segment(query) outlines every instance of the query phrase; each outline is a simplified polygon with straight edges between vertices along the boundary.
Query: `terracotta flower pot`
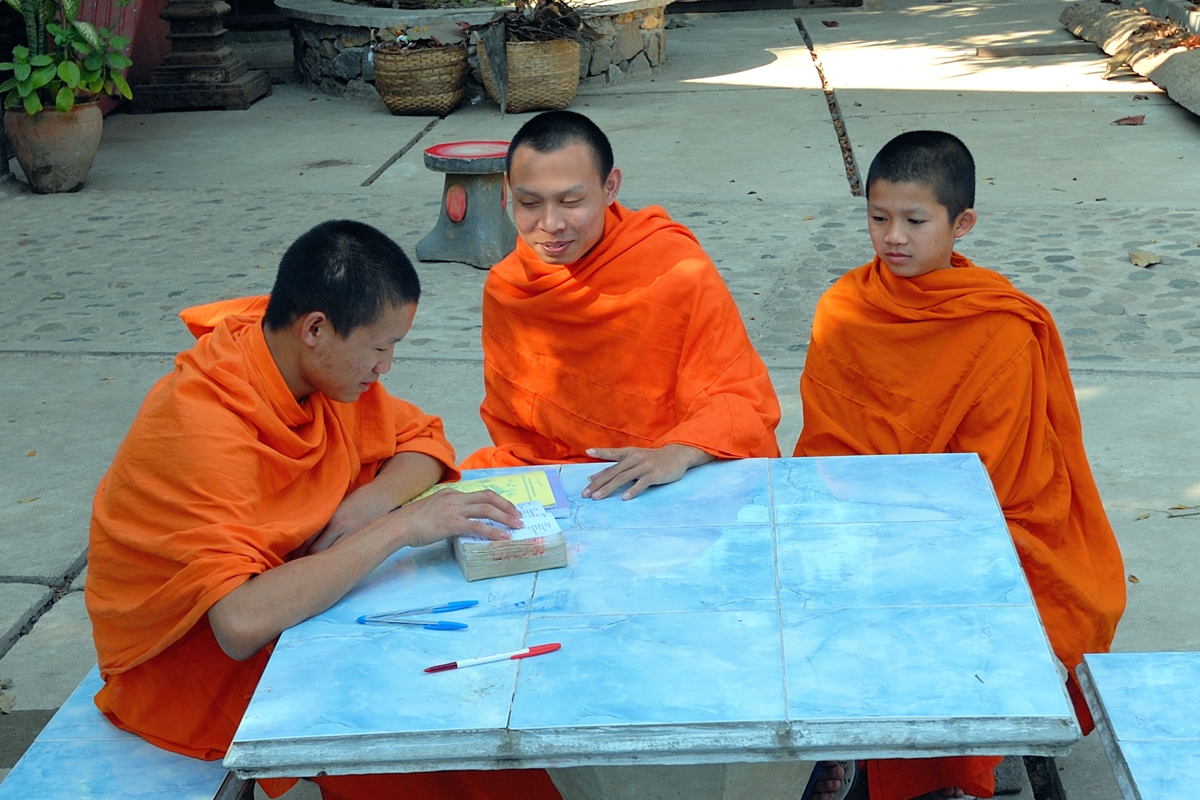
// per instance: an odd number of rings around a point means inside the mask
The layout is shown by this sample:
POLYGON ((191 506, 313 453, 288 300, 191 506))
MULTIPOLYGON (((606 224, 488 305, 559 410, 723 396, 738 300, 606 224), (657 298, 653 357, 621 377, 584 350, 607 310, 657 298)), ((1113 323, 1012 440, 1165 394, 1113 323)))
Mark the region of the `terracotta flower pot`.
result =
POLYGON ((15 156, 33 191, 39 193, 74 192, 83 187, 98 149, 103 127, 103 115, 97 103, 77 104, 70 112, 62 113, 50 107, 32 116, 20 109, 9 109, 4 116, 4 128, 15 156))

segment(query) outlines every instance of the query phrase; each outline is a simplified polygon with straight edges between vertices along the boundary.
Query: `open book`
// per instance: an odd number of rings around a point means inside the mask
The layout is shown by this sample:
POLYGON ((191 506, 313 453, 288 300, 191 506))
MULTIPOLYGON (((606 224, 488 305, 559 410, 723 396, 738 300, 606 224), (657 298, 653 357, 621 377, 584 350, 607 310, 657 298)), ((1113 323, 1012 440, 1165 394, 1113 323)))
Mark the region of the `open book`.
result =
MULTIPOLYGON (((511 530, 512 540, 492 541, 469 535, 453 537, 451 541, 457 562, 468 581, 567 566, 566 543, 557 518, 568 516, 570 508, 557 471, 536 470, 528 472, 473 479, 436 485, 414 500, 445 489, 467 492, 491 489, 518 506, 524 525, 521 529, 511 530)), ((498 523, 484 520, 487 525, 508 530, 498 523)))

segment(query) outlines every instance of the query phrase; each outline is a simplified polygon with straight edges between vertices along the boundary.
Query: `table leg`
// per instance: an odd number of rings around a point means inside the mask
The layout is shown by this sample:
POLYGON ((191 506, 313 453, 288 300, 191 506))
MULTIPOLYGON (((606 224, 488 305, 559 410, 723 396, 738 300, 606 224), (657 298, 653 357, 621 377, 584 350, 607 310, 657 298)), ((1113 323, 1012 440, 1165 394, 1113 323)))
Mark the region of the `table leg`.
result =
POLYGON ((549 769, 548 773, 564 800, 797 800, 807 783, 815 762, 789 762, 712 764, 668 766, 608 766, 549 769))

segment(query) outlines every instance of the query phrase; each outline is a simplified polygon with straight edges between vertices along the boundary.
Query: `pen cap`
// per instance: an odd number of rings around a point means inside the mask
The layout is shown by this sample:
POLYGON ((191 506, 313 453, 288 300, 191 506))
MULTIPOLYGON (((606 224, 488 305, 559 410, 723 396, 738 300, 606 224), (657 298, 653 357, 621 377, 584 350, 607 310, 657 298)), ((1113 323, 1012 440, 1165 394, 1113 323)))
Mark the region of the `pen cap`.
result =
POLYGON ((561 647, 561 643, 549 643, 547 644, 537 645, 529 647, 527 652, 516 655, 511 658, 515 659, 526 658, 559 650, 561 647))

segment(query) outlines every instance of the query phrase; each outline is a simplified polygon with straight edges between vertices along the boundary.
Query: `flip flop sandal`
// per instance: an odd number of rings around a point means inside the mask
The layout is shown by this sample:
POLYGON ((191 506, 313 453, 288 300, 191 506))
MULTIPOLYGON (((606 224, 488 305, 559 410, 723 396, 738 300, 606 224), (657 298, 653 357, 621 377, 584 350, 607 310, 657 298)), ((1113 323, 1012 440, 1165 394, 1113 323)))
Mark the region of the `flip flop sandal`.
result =
POLYGON ((858 776, 856 761, 850 760, 848 761, 834 761, 818 762, 814 768, 800 800, 811 800, 814 793, 814 787, 816 783, 825 780, 824 776, 826 771, 837 765, 841 765, 845 773, 841 786, 834 794, 834 800, 844 800, 851 792, 858 776))

